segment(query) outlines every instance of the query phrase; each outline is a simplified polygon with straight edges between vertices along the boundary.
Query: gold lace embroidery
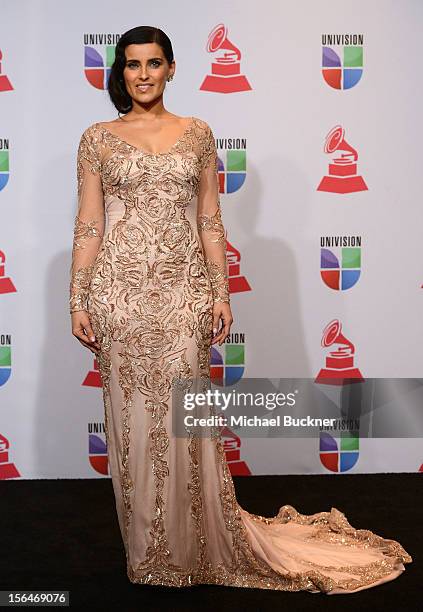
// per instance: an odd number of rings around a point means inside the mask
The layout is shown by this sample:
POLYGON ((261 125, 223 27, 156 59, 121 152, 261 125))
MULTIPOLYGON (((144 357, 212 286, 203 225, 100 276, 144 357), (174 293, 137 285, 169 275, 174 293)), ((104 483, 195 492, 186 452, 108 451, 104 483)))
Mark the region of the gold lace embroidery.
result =
POLYGON ((203 143, 202 153, 201 158, 202 168, 206 168, 211 165, 213 167, 213 171, 217 176, 218 166, 218 159, 216 147, 213 134, 210 128, 207 127, 204 134, 203 143))
POLYGON ((83 267, 71 274, 70 293, 71 293, 69 302, 70 306, 70 313, 82 310, 87 310, 87 305, 89 294, 90 283, 93 270, 93 265, 83 267))
POLYGON ((82 136, 79 144, 77 158, 77 192, 79 197, 81 193, 85 173, 83 161, 84 160, 88 162, 90 171, 94 174, 98 173, 101 169, 101 162, 98 151, 98 147, 100 143, 100 138, 94 126, 92 126, 86 130, 82 136))
POLYGON ((212 289, 213 302, 230 302, 229 281, 227 271, 228 267, 226 251, 226 242, 225 231, 222 220, 219 192, 218 165, 218 157, 213 132, 207 127, 205 134, 201 160, 202 171, 206 171, 208 178, 214 177, 214 186, 201 204, 204 210, 200 210, 197 216, 197 227, 202 242, 206 265, 212 289), (211 211, 216 207, 214 212, 211 211))
MULTIPOLYGON (((254 555, 242 520, 241 511, 254 520, 269 524, 291 520, 303 524, 325 525, 328 533, 334 530, 355 535, 359 541, 363 535, 361 530, 354 530, 339 511, 333 509, 335 515, 325 512, 314 515, 301 515, 291 506, 283 506, 276 517, 267 518, 251 514, 240 507, 237 501, 232 478, 225 457, 222 440, 219 436, 215 441, 216 458, 222 474, 222 489, 220 493, 223 514, 227 530, 232 533, 232 559, 230 565, 219 563, 214 565, 205 559, 204 547, 200 538, 197 567, 185 569, 176 567, 170 569, 165 566, 157 567, 155 573, 136 570, 128 564, 127 573, 130 580, 134 583, 184 587, 195 584, 213 584, 229 586, 291 591, 309 590, 329 593, 336 588, 350 590, 369 585, 393 572, 397 568, 398 560, 408 564, 412 559, 398 543, 392 540, 385 540, 368 531, 366 536, 369 546, 383 550, 385 558, 363 565, 333 566, 306 561, 299 556, 288 553, 288 557, 294 558, 310 568, 303 571, 279 573, 266 563, 254 555), (323 572, 331 571, 352 573, 355 577, 334 579, 323 572)), ((193 513, 196 523, 201 525, 204 515, 201 503, 197 503, 198 497, 194 497, 193 513)), ((198 449, 191 439, 191 453, 194 467, 198 458, 198 449)), ((198 533, 201 539, 202 532, 201 527, 198 533)), ((198 491, 193 489, 194 494, 198 491)))
POLYGON ((96 189, 91 188, 86 195, 84 189, 88 176, 98 174, 101 168, 100 149, 100 140, 95 129, 92 125, 83 134, 80 140, 77 157, 77 177, 78 211, 74 220, 72 258, 70 274, 69 295, 69 307, 70 313, 88 309, 88 301, 90 293, 90 285, 94 269, 94 263, 103 236, 104 222, 104 203, 102 199, 101 188, 96 184, 96 189))
POLYGON ((94 226, 101 221, 97 220, 92 220, 88 222, 84 222, 78 215, 75 217, 74 228, 74 249, 82 248, 80 249, 86 248, 85 242, 91 238, 102 238, 102 232, 94 226))
POLYGON ((225 233, 221 217, 221 210, 219 205, 214 215, 210 216, 205 214, 199 215, 198 220, 198 228, 200 232, 202 231, 213 232, 217 234, 217 236, 215 239, 209 238, 211 242, 218 243, 225 243, 225 233))
POLYGON ((216 302, 223 302, 230 303, 228 276, 224 267, 220 263, 206 259, 205 261, 207 268, 212 289, 213 301, 216 302))
MULTIPOLYGON (((87 260, 73 278, 75 305, 85 307, 89 296, 91 322, 101 347, 98 358, 103 387, 107 444, 109 448, 121 450, 121 464, 114 476, 121 486, 122 504, 117 505, 122 519, 128 578, 134 583, 173 586, 213 584, 292 591, 316 589, 327 593, 337 587, 357 588, 389 574, 400 560, 408 563, 411 559, 398 543, 363 534, 347 525, 342 517, 334 513, 331 519, 323 513, 309 517, 300 514, 286 505, 274 519, 249 515, 254 520, 266 523, 289 520, 316 525, 315 539, 345 538, 346 543, 356 533, 356 543, 364 542, 384 553, 385 558, 365 566, 346 568, 356 577, 336 580, 326 575, 327 567, 309 562, 302 572, 280 574, 255 556, 248 539, 242 516, 220 438, 216 436, 206 443, 214 444, 216 461, 210 467, 219 471, 221 487, 219 498, 224 521, 222 537, 227 535, 232 557, 228 563, 211 563, 204 528, 208 510, 203 507, 202 482, 202 451, 198 438, 188 439, 189 475, 185 485, 190 493, 189 520, 193 521, 197 552, 192 564, 183 567, 173 562, 164 516, 173 510, 165 505, 164 494, 169 476, 169 432, 166 418, 169 414, 171 382, 176 373, 193 376, 186 358, 187 339, 195 342, 191 364, 206 386, 210 383, 210 345, 212 322, 212 301, 229 299, 224 244, 216 215, 204 216, 199 222, 208 255, 202 259, 194 232, 185 219, 185 208, 195 196, 201 167, 212 163, 217 169, 215 152, 207 124, 195 118, 192 128, 171 155, 147 156, 110 137, 97 126, 90 130, 89 146, 82 144, 83 160, 89 159, 91 171, 100 170, 104 193, 125 204, 125 214, 110 230, 94 266, 96 240, 87 240, 78 254, 87 256, 87 260), (129 459, 132 441, 137 432, 132 426, 132 420, 141 409, 151 413, 151 425, 148 430, 149 453, 145 456, 154 479, 155 501, 147 536, 145 558, 139 563, 131 563, 129 538, 144 537, 132 529, 134 483, 129 459), (99 143, 111 153, 101 168, 92 155, 99 143), (175 180, 176 154, 184 156, 175 180), (112 399, 110 383, 113 364, 115 394, 112 399), (111 413, 118 427, 108 427, 111 413), (120 390, 123 398, 112 405, 120 390), (218 241, 209 240, 216 231, 218 241)), ((100 218, 94 214, 83 218, 100 218)))

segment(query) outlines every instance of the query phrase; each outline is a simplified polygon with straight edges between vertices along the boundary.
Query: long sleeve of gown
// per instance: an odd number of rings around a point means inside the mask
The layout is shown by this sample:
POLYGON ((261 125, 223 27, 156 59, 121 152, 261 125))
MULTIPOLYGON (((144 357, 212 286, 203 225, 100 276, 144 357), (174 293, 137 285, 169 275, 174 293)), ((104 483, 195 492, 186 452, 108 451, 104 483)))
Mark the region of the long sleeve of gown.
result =
POLYGON ((87 302, 94 261, 98 252, 104 232, 105 218, 103 192, 100 173, 100 153, 93 128, 87 128, 81 137, 77 155, 77 185, 78 201, 77 212, 74 222, 72 257, 70 273, 70 293, 69 297, 70 313, 87 309, 87 302))
POLYGON ((230 302, 228 275, 228 265, 226 253, 226 237, 221 215, 218 175, 218 159, 214 136, 211 129, 207 124, 205 138, 201 159, 201 173, 198 197, 197 220, 197 226, 202 245, 209 277, 212 289, 213 302, 230 302))

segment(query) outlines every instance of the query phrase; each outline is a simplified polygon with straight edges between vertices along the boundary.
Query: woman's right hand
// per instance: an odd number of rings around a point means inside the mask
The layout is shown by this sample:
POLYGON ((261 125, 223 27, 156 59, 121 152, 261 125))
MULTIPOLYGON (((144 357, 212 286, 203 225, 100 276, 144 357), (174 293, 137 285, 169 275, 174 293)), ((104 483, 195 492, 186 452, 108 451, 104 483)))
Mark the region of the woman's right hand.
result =
POLYGON ((95 336, 91 324, 88 312, 84 311, 71 312, 72 329, 72 333, 80 342, 83 346, 90 349, 95 355, 100 349, 100 345, 95 336))

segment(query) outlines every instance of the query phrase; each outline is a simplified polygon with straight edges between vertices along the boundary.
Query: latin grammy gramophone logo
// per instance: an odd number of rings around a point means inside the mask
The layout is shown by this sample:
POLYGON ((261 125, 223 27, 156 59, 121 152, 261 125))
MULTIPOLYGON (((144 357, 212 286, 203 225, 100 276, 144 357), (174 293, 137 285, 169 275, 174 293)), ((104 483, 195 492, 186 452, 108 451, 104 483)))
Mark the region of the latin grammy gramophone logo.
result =
POLYGON ((336 350, 333 348, 326 356, 326 362, 325 367, 320 370, 315 380, 316 384, 341 385, 363 382, 364 379, 359 369, 354 366, 354 360, 355 348, 352 342, 341 333, 342 328, 340 320, 334 319, 324 329, 321 342, 321 346, 325 348, 337 346, 336 350))
POLYGON ((227 28, 223 23, 216 25, 209 35, 206 48, 209 53, 214 53, 221 51, 220 55, 216 56, 212 62, 211 69, 211 73, 205 77, 200 87, 200 90, 220 93, 232 93, 250 90, 252 89, 245 75, 241 74, 240 59, 241 61, 241 52, 235 45, 230 42, 227 36, 227 28))
POLYGON ((3 57, 2 51, 0 49, 0 92, 13 90, 14 89, 7 75, 3 73, 2 69, 3 65, 2 61, 3 57))
POLYGON ((358 152, 344 139, 345 130, 341 125, 337 125, 327 134, 324 146, 324 152, 328 154, 333 154, 332 161, 329 165, 328 174, 322 178, 317 188, 318 191, 322 191, 341 194, 345 194, 367 190, 368 188, 362 176, 357 174, 357 166, 358 152))
POLYGON ((352 89, 360 80, 363 73, 363 34, 324 34, 322 37, 322 75, 325 82, 334 89, 341 90, 352 89))
POLYGON ((6 260, 6 256, 4 252, 0 250, 0 294, 4 294, 9 293, 16 292, 17 290, 11 279, 4 274, 6 274, 5 269, 6 260))
POLYGON ((113 63, 115 58, 115 47, 120 37, 120 34, 84 34, 84 72, 87 80, 94 88, 102 90, 107 89, 108 81, 113 63))
POLYGON ((98 361, 94 357, 94 364, 93 369, 88 372, 82 384, 83 386, 96 387, 102 387, 102 383, 100 374, 98 361))
POLYGON ((251 472, 246 462, 241 459, 241 440, 228 426, 223 426, 220 431, 220 435, 222 439, 226 460, 232 476, 242 476, 251 475, 251 472))
POLYGON ((228 274, 229 290, 230 294, 240 292, 251 291, 251 287, 248 282, 245 276, 242 275, 240 270, 241 254, 234 246, 227 241, 226 246, 226 250, 228 265, 228 274))
POLYGON ((14 463, 9 461, 9 450, 10 444, 8 439, 0 433, 0 480, 8 479, 17 478, 21 476, 14 463))

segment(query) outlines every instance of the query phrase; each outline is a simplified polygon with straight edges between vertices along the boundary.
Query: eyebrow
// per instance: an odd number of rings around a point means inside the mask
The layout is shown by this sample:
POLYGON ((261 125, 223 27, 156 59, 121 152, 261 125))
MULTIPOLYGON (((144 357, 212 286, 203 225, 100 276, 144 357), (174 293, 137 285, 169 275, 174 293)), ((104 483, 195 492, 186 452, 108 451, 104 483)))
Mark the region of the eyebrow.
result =
MULTIPOLYGON (((151 60, 161 60, 164 58, 158 57, 154 57, 150 58, 147 59, 151 60)), ((135 58, 129 58, 125 61, 129 62, 130 61, 141 61, 135 58)))

